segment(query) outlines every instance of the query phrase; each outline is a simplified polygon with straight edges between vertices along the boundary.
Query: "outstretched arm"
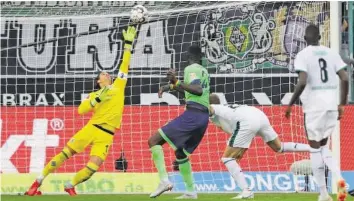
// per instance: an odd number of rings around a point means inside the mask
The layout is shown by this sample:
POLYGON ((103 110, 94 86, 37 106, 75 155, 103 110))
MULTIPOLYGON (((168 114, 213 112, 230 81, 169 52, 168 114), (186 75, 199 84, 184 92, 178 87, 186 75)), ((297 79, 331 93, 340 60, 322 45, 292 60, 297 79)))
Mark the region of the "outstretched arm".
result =
POLYGON ((119 71, 118 76, 113 85, 118 88, 125 88, 127 81, 128 72, 130 63, 132 47, 134 39, 136 34, 136 30, 135 27, 131 26, 129 26, 127 30, 128 31, 123 30, 123 35, 125 44, 124 45, 124 50, 122 63, 121 63, 119 71))

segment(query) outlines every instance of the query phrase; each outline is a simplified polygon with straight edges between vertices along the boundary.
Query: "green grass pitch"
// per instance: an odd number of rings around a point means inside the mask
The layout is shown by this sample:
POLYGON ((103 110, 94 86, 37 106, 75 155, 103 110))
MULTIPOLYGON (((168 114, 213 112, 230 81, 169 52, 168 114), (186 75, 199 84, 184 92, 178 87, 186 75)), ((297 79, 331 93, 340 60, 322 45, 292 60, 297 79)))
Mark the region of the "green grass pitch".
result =
MULTIPOLYGON (((160 197, 153 199, 149 198, 148 195, 122 195, 116 194, 118 195, 79 195, 75 197, 70 197, 66 195, 45 195, 33 197, 25 196, 5 195, 1 195, 2 201, 69 201, 100 201, 98 200, 107 201, 154 201, 152 200, 161 201, 170 201, 174 198, 180 194, 175 194, 161 195, 160 197)), ((255 198, 250 200, 255 201, 315 201, 318 199, 317 194, 304 194, 292 193, 290 194, 255 194, 255 198)), ((236 194, 198 194, 198 200, 203 201, 211 201, 218 200, 216 201, 230 200, 236 194)), ((333 196, 333 200, 337 200, 335 196, 333 196)), ((351 201, 352 198, 348 198, 347 200, 351 201)))

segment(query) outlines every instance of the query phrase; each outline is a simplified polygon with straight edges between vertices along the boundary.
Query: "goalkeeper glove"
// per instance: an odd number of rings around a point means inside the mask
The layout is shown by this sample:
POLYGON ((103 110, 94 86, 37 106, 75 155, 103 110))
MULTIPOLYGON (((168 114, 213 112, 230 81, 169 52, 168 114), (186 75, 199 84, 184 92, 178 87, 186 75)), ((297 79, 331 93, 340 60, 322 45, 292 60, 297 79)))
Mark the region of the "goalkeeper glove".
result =
POLYGON ((95 98, 90 101, 91 105, 94 107, 96 104, 106 100, 108 100, 112 97, 108 95, 108 92, 110 88, 107 86, 102 89, 101 90, 99 93, 99 94, 96 95, 95 98))
POLYGON ((134 39, 136 35, 136 28, 133 26, 128 26, 127 30, 123 30, 123 35, 124 41, 125 43, 124 48, 127 48, 131 50, 134 39))

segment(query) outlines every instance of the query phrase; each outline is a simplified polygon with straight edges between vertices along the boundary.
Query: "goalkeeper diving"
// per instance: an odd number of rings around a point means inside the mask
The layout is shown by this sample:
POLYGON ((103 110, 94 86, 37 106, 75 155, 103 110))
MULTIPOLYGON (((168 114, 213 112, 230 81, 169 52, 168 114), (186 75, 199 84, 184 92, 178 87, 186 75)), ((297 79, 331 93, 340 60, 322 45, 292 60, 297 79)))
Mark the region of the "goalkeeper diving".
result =
POLYGON ((133 42, 136 35, 136 29, 132 26, 128 26, 127 31, 123 29, 123 36, 125 41, 123 59, 120 67, 118 76, 112 84, 112 78, 108 73, 102 72, 97 76, 96 81, 100 89, 97 91, 90 93, 88 98, 82 101, 78 109, 78 113, 82 115, 92 111, 93 115, 87 124, 71 138, 62 151, 51 159, 26 193, 28 195, 32 196, 41 194, 38 189, 41 185, 43 181, 49 174, 54 172, 58 168, 68 159, 74 155, 83 152, 86 147, 91 145, 90 159, 84 168, 77 172, 70 182, 64 184, 64 190, 71 196, 76 196, 75 186, 91 178, 92 175, 96 172, 106 159, 109 149, 113 142, 114 132, 120 128, 124 105, 124 95, 125 89, 133 42))

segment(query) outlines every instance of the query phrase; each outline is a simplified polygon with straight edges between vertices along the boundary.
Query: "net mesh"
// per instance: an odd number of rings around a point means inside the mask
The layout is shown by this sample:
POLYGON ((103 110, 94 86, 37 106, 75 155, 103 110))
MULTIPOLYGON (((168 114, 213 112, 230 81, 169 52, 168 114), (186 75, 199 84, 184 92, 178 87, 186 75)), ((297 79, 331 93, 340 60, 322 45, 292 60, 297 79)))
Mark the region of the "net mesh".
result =
MULTIPOLYGON (((126 103, 121 130, 117 132, 109 156, 100 170, 101 173, 116 173, 108 177, 102 174, 91 181, 97 182, 110 180, 109 188, 95 188, 95 193, 139 192, 120 188, 118 183, 143 185, 143 192, 151 192, 157 184, 158 177, 149 173, 156 172, 152 162, 147 140, 157 129, 183 112, 184 97, 178 93, 165 94, 162 100, 157 98, 158 86, 166 83, 165 74, 170 67, 175 68, 181 77, 187 62, 187 48, 197 42, 202 48, 204 55, 202 62, 211 75, 211 92, 218 93, 224 102, 254 105, 262 109, 267 115, 282 141, 306 142, 301 108, 295 107, 291 121, 283 119, 283 104, 287 103, 296 82, 296 75, 292 73, 294 56, 305 46, 303 38, 304 29, 310 22, 321 26, 322 44, 329 45, 329 7, 327 2, 223 2, 193 1, 189 2, 145 2, 145 6, 151 14, 150 21, 137 27, 139 31, 131 60, 130 75, 126 91, 126 103), (123 153, 128 162, 126 173, 119 173, 115 168, 116 159, 123 153)), ((71 137, 85 125, 90 116, 81 117, 77 113, 77 106, 88 93, 94 90, 94 78, 98 72, 104 70, 116 76, 122 55, 121 31, 129 24, 128 13, 137 2, 44 2, 1 2, 1 105, 3 161, 1 172, 6 173, 38 173, 50 158, 59 153, 71 137)), ((307 154, 277 154, 272 152, 261 139, 256 138, 240 163, 252 188, 258 191, 295 191, 293 175, 288 172, 293 162, 309 158, 307 154)), ((197 191, 213 192, 238 190, 220 160, 229 137, 211 124, 202 142, 191 158, 197 191)), ((73 173, 84 167, 89 156, 89 149, 65 163, 47 182, 57 177, 71 178, 62 173, 73 173)), ((176 185, 175 191, 185 190, 180 175, 173 169, 174 151, 166 146, 165 151, 166 164, 172 180, 176 185)), ((87 186, 81 185, 78 192, 90 192, 87 186)), ((49 192, 59 193, 59 191, 47 188, 49 192)), ((311 190, 315 190, 312 182, 311 190)))

